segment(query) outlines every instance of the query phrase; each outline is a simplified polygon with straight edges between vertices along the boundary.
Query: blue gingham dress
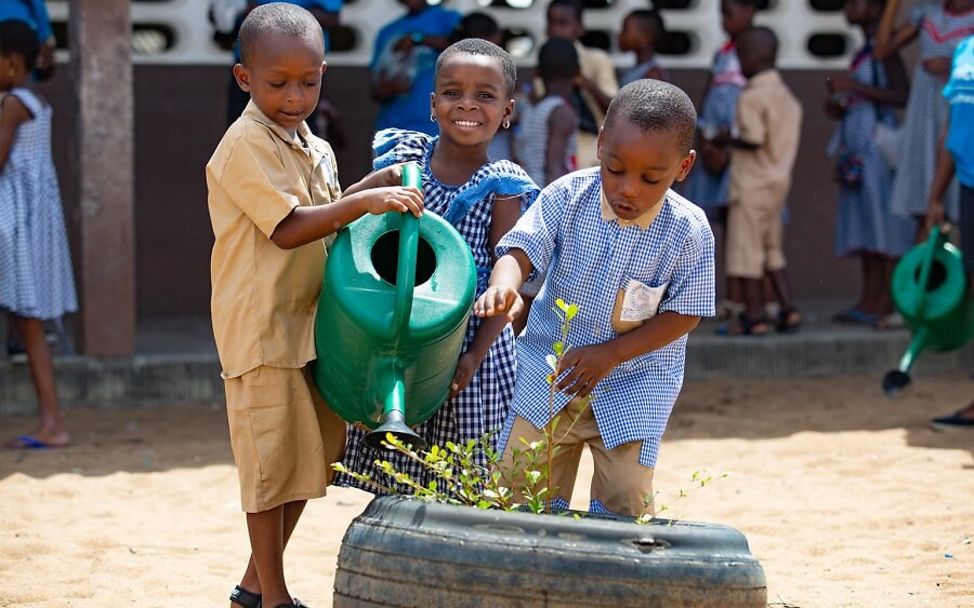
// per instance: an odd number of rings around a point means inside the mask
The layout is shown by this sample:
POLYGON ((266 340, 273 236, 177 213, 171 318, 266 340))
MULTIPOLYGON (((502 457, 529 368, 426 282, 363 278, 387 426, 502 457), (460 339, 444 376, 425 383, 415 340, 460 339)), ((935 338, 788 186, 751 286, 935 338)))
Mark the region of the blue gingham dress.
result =
MULTIPOLYGON (((734 44, 728 43, 716 53, 711 75, 711 84, 703 103, 698 120, 698 126, 701 131, 711 128, 719 130, 732 130, 734 123, 738 98, 746 82, 734 44)), ((711 174, 700 163, 690 174, 684 192, 685 196, 698 205, 705 208, 719 207, 728 205, 729 171, 725 169, 720 175, 711 174)))
POLYGON ((77 310, 77 301, 57 179, 51 153, 52 108, 26 88, 15 88, 9 94, 17 97, 28 109, 34 117, 18 126, 9 157, 0 176, 0 307, 20 316, 41 319, 53 319, 77 310))
MULTIPOLYGON (((438 138, 415 132, 391 129, 377 133, 376 152, 380 154, 373 164, 378 168, 396 162, 415 161, 421 164, 426 209, 442 216, 454 225, 470 246, 478 270, 477 297, 485 291, 493 262, 488 240, 495 195, 509 196, 520 195, 527 206, 533 202, 539 190, 519 166, 507 160, 491 162, 479 169, 465 185, 453 186, 441 183, 430 170, 429 160, 438 138)), ((465 390, 445 404, 432 418, 414 429, 430 446, 476 439, 491 431, 494 444, 508 412, 514 388, 516 361, 513 331, 509 323, 492 346, 465 390)), ((373 464, 377 457, 391 461, 398 471, 410 474, 413 479, 425 485, 434 479, 425 468, 392 452, 373 453, 363 442, 366 431, 350 426, 343 464, 351 471, 370 474, 372 478, 386 485, 393 485, 373 464)), ((481 322, 480 318, 471 315, 465 336, 463 351, 469 347, 481 322)), ((375 492, 374 488, 365 486, 346 475, 338 475, 336 483, 375 492)), ((482 453, 478 464, 487 465, 482 453)))
MULTIPOLYGON (((912 219, 895 215, 889 210, 894 173, 877 147, 874 136, 878 120, 894 129, 898 124, 895 108, 879 105, 864 98, 853 96, 830 146, 833 155, 846 150, 860 158, 863 168, 862 184, 857 188, 841 185, 836 220, 835 252, 838 257, 856 254, 871 253, 897 258, 912 246, 916 228, 912 219)), ((871 44, 866 44, 854 58, 851 69, 852 77, 858 82, 868 87, 887 88, 890 83, 883 63, 873 57, 871 44)))
MULTIPOLYGON (((534 268, 549 268, 547 279, 530 311, 526 329, 517 344, 517 381, 513 403, 498 445, 506 446, 516 414, 541 429, 549 420, 549 368, 545 359, 552 351, 552 339, 560 334, 561 321, 554 311, 556 298, 580 307, 571 325, 567 343, 573 347, 605 343, 618 337, 612 323, 618 293, 634 279, 651 288, 664 287, 657 313, 669 311, 691 316, 713 316, 715 312, 714 236, 702 209, 669 190, 658 215, 647 230, 602 219, 602 184, 599 167, 578 171, 553 182, 497 246, 498 257, 516 248, 525 252, 534 268)), ((683 385, 686 335, 657 350, 628 360, 610 372, 591 392, 594 415, 607 450, 632 441, 641 441, 640 464, 654 468, 668 418, 683 385)), ((568 403, 569 396, 558 392, 555 397, 555 414, 568 403)))
MULTIPOLYGON (((949 114, 949 107, 941 92, 947 80, 928 74, 921 65, 923 60, 933 57, 952 57, 954 51, 963 39, 974 33, 974 9, 958 14, 948 12, 944 2, 928 2, 911 8, 909 20, 919 31, 919 56, 913 77, 900 139, 901 148, 909 151, 908 158, 904 159, 896 174, 890 206, 894 214, 917 217, 926 215, 929 192, 935 170, 940 139, 949 114)), ((957 182, 953 180, 944 201, 949 215, 955 217, 959 198, 957 182)))

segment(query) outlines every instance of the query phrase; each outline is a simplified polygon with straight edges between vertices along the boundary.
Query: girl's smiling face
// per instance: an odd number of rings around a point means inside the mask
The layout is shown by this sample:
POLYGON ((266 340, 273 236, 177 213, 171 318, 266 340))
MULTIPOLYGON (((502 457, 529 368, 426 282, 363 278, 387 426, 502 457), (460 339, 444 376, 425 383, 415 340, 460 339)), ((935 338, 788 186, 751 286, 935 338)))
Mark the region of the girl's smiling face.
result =
POLYGON ((514 106, 514 101, 499 60, 491 56, 465 53, 456 53, 446 58, 441 65, 436 79, 435 90, 431 97, 431 109, 438 122, 441 137, 459 145, 471 146, 489 142, 505 120, 510 120, 514 106))

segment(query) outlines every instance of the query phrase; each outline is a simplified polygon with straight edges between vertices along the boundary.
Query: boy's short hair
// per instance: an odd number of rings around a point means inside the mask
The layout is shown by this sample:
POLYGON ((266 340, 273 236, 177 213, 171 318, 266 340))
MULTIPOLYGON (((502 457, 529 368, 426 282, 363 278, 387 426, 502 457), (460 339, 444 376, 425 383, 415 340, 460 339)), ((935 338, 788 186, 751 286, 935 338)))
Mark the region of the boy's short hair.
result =
POLYGON ((461 19, 454 36, 454 42, 461 40, 472 38, 477 38, 487 40, 501 32, 500 26, 494 18, 488 14, 481 12, 473 12, 466 15, 461 19))
POLYGON ((543 79, 562 80, 571 80, 579 73, 580 68, 578 55, 574 45, 571 41, 555 38, 547 41, 540 49, 538 59, 538 73, 543 79))
POLYGON ((737 50, 739 55, 745 55, 760 60, 762 64, 775 65, 778 49, 778 38, 771 29, 763 26, 755 26, 746 31, 739 36, 737 42, 737 50))
POLYGON ((23 57, 26 69, 29 73, 36 63, 40 48, 37 32, 26 22, 19 20, 5 20, 0 23, 0 54, 7 56, 12 55, 19 55, 23 57))
POLYGON ((508 94, 513 94, 516 82, 517 69, 513 59, 509 53, 500 47, 486 40, 474 38, 457 41, 445 49, 438 57, 435 66, 434 79, 438 76, 444 62, 451 56, 463 54, 480 55, 495 58, 499 61, 507 89, 508 94))
POLYGON ((732 2, 740 6, 753 8, 756 11, 760 9, 767 4, 767 0, 729 0, 732 2))
POLYGON ((654 8, 652 9, 637 9, 630 12, 626 18, 632 18, 636 20, 644 27, 652 29, 658 37, 665 33, 665 26, 661 15, 659 11, 654 8))
POLYGON ((551 0, 546 9, 546 15, 554 7, 566 7, 571 9, 577 19, 581 23, 583 19, 584 10, 585 6, 582 0, 551 0))
POLYGON ((673 131, 678 137, 681 153, 686 154, 691 150, 696 130, 697 116, 693 103, 684 91, 676 86, 662 81, 650 79, 639 79, 621 88, 610 104, 604 122, 604 130, 612 129, 618 119, 624 119, 644 131, 673 131))
POLYGON ((248 64, 263 38, 273 35, 304 39, 320 44, 324 53, 324 39, 321 25, 309 11, 289 2, 274 2, 258 6, 251 11, 244 20, 239 31, 239 41, 241 61, 244 65, 248 64))

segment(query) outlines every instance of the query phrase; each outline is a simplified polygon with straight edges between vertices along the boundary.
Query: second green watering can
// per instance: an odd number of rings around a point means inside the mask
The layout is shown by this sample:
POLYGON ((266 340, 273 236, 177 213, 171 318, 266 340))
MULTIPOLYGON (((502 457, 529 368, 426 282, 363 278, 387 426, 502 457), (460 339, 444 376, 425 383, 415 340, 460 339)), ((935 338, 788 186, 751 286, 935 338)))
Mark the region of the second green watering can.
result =
MULTIPOLYGON (((409 428, 430 418, 446 400, 462 347, 476 287, 476 269, 469 246, 451 224, 428 210, 418 219, 407 213, 389 213, 379 216, 367 215, 338 232, 328 258, 315 326, 317 361, 312 371, 317 387, 330 406, 347 422, 361 423, 373 430, 365 440, 372 447, 380 447, 387 431, 418 450, 426 447, 424 441, 409 428)), ((403 165, 403 185, 420 188, 421 173, 415 164, 403 165)))
POLYGON ((947 240, 946 235, 939 229, 934 229, 926 242, 911 249, 896 266, 892 279, 892 294, 895 306, 911 329, 912 340, 897 369, 889 371, 883 378, 882 387, 887 396, 892 396, 910 384, 909 371, 919 353, 926 349, 948 351, 961 347, 974 336, 974 302, 970 297, 961 252, 947 240))

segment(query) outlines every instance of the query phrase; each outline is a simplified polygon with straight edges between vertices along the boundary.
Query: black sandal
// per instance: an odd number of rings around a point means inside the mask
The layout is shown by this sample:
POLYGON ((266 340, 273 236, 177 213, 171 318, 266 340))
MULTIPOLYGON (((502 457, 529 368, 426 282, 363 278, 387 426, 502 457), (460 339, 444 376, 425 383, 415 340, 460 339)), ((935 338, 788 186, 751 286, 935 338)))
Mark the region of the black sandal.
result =
POLYGON ((293 603, 285 604, 281 604, 275 608, 309 608, 308 606, 296 598, 294 598, 293 603))
POLYGON ((776 328, 778 333, 783 333, 787 334, 796 333, 800 330, 802 320, 799 311, 793 307, 781 310, 776 328))
POLYGON ((262 596, 251 592, 237 585, 231 593, 229 597, 230 601, 237 604, 243 608, 262 608, 261 603, 262 596))

